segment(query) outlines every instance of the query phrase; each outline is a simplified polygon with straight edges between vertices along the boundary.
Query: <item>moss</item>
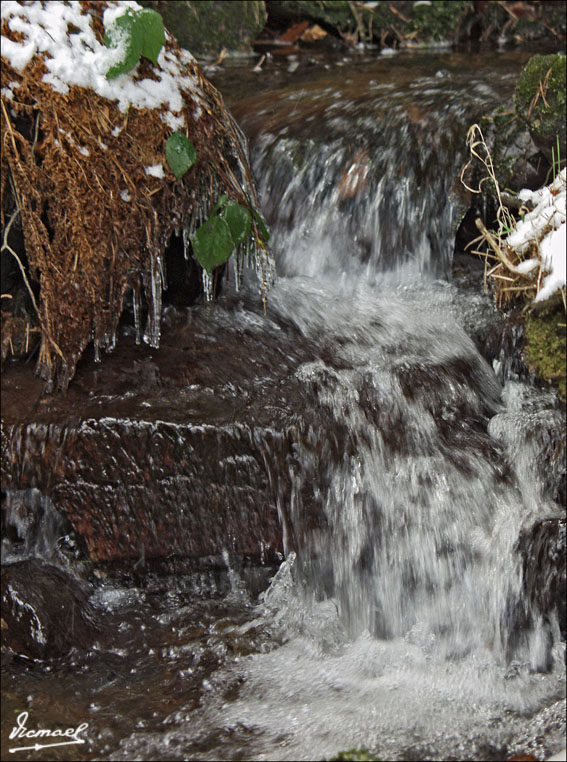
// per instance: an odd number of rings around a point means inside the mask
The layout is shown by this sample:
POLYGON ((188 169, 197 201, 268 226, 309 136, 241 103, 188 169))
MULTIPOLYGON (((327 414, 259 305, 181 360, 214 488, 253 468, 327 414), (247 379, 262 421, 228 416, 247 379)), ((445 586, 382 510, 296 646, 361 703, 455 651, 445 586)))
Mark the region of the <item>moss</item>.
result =
POLYGON ((255 39, 263 28, 266 21, 265 3, 261 0, 221 2, 210 0, 184 0, 142 0, 142 5, 151 7, 161 14, 166 27, 176 38, 180 46, 189 50, 195 55, 217 57, 224 47, 229 51, 249 52, 255 39))
POLYGON ((558 391, 561 398, 566 400, 566 333, 565 329, 566 317, 562 304, 559 304, 529 315, 526 324, 524 354, 529 369, 536 373, 538 377, 555 387, 558 391))
MULTIPOLYGON (((480 121, 480 125, 490 151, 497 181, 501 189, 516 192, 530 184, 535 171, 530 162, 535 150, 530 136, 523 122, 518 119, 511 106, 499 106, 492 112, 482 117, 480 121)), ((485 182, 482 187, 491 193, 494 199, 496 198, 492 182, 485 182)))
POLYGON ((515 105, 517 114, 527 126, 534 142, 550 158, 551 148, 555 147, 556 137, 559 136, 562 155, 565 156, 567 110, 566 103, 566 84, 567 60, 564 55, 536 55, 531 57, 523 70, 515 90, 515 105))
POLYGON ((331 759, 330 762, 377 762, 378 758, 363 749, 352 749, 347 751, 341 752, 331 759))
POLYGON ((439 41, 451 40, 457 37, 464 16, 470 12, 472 3, 467 2, 440 0, 434 0, 431 4, 414 5, 409 25, 410 29, 418 33, 418 40, 423 41, 439 41))

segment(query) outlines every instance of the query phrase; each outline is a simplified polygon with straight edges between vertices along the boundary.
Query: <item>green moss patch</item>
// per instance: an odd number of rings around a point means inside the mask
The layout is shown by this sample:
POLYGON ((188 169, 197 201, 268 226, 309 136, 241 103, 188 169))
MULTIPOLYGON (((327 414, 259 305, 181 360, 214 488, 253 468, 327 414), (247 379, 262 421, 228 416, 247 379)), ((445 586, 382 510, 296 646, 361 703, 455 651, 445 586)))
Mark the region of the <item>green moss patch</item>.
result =
POLYGON ((524 68, 515 90, 515 105, 518 116, 526 124, 535 143, 540 149, 549 154, 558 136, 563 157, 565 153, 567 109, 566 104, 566 84, 567 60, 565 55, 533 55, 524 68))
POLYGON ((411 29, 418 33, 418 39, 424 41, 441 41, 452 40, 456 38, 464 17, 471 9, 471 3, 467 2, 446 0, 434 0, 429 4, 414 4, 409 25, 411 29))
POLYGON ((347 751, 341 752, 330 760, 330 762, 377 762, 378 758, 374 756, 365 750, 361 749, 352 749, 347 751))
POLYGON ((524 354, 529 369, 536 373, 538 377, 554 386, 558 391, 561 398, 565 401, 567 392, 566 379, 566 317, 562 304, 529 315, 526 324, 524 354))

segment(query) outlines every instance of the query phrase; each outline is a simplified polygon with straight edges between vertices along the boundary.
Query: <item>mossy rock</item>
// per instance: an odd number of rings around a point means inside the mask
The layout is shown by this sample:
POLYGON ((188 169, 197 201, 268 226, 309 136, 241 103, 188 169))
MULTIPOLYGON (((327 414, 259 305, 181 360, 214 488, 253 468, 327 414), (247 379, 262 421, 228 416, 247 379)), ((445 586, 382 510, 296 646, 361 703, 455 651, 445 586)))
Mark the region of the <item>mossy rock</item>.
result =
MULTIPOLYGON (((511 104, 500 106, 480 119, 480 125, 491 155, 496 178, 501 189, 516 193, 523 188, 537 189, 543 185, 548 175, 550 163, 537 149, 524 122, 518 119, 511 104)), ((482 186, 496 198, 492 183, 488 182, 482 186)), ((480 171, 481 178, 486 174, 483 167, 480 171)))
POLYGON ((421 42, 452 41, 456 40, 459 36, 463 21, 473 9, 473 3, 466 1, 454 0, 434 0, 429 4, 413 4, 410 21, 407 25, 409 32, 416 32, 416 39, 421 42))
POLYGON ((156 10, 161 14, 165 26, 176 38, 181 47, 190 50, 196 57, 218 57, 223 48, 230 52, 250 52, 254 41, 264 27, 267 18, 265 3, 261 0, 234 0, 227 2, 208 0, 142 0, 141 4, 156 10))
POLYGON ((567 118, 566 97, 566 84, 567 60, 564 55, 556 54, 552 55, 534 55, 525 66, 515 89, 515 105, 518 116, 526 125, 536 145, 551 162, 552 149, 556 150, 557 137, 559 140, 559 145, 562 158, 566 156, 566 122, 567 118))
POLYGON ((555 40, 565 34, 566 28, 566 15, 567 3, 563 0, 555 0, 550 3, 524 3, 523 14, 511 15, 505 3, 493 2, 484 3, 484 10, 479 11, 483 40, 491 39, 495 40, 502 36, 517 43, 545 39, 555 40))
POLYGON ((566 379, 566 317, 562 302, 559 304, 551 305, 531 314, 526 321, 524 355, 527 365, 539 378, 556 388, 561 398, 566 401, 567 390, 566 379))

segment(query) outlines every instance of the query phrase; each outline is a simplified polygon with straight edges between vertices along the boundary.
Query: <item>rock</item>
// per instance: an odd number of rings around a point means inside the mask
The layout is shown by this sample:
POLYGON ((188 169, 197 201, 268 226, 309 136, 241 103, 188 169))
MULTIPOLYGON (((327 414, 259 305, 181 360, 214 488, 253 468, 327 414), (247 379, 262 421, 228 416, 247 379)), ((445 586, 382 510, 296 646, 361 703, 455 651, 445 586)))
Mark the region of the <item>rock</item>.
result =
POLYGON ((549 671, 553 664, 552 647, 554 639, 554 631, 557 626, 564 641, 567 635, 567 608, 566 595, 567 575, 566 566, 567 524, 565 518, 550 518, 538 522, 527 531, 521 533, 518 543, 518 550, 522 557, 524 587, 521 600, 511 601, 508 614, 507 628, 509 633, 508 648, 509 659, 514 659, 519 648, 531 646, 532 667, 540 671, 549 671), (530 633, 538 623, 543 627, 536 642, 529 643, 530 633))
MULTIPOLYGON (((544 184, 549 171, 549 163, 546 156, 542 155, 532 138, 526 124, 518 119, 514 118, 512 104, 499 107, 481 119, 481 127, 491 155, 497 180, 501 189, 517 192, 524 188, 537 189, 544 184)), ((483 187, 490 185, 486 182, 483 187)), ((491 187, 487 191, 493 191, 491 187)))
POLYGON ((220 2, 184 0, 183 2, 171 2, 167 0, 143 0, 141 4, 157 10, 162 16, 165 25, 176 38, 180 46, 189 50, 198 57, 218 57, 224 48, 229 52, 250 52, 254 41, 264 27, 266 20, 266 9, 263 0, 220 2))
POLYGON ((84 650, 92 646, 99 629, 94 612, 88 601, 90 592, 87 586, 79 582, 58 568, 36 559, 32 559, 3 566, 1 585, 2 613, 1 633, 2 647, 17 655, 38 660, 52 659, 66 655, 73 648, 84 650))
POLYGON ((515 107, 520 118, 526 125, 535 144, 551 163, 552 157, 552 148, 557 154, 557 138, 561 156, 567 155, 566 142, 566 125, 567 119, 566 96, 566 55, 555 55, 533 55, 524 68, 517 85, 515 93, 515 107))
POLYGON ((520 545, 523 558, 524 578, 528 599, 538 614, 546 618, 556 615, 563 640, 567 635, 567 521, 563 518, 544 519, 534 525, 530 531, 521 537, 520 545))
MULTIPOLYGON (((84 362, 66 396, 41 397, 41 389, 28 367, 12 364, 2 375, 4 409, 2 459, 2 487, 10 493, 34 490, 70 523, 90 563, 122 562, 140 569, 153 560, 196 559, 229 553, 273 560, 283 551, 283 533, 278 504, 290 490, 288 463, 304 422, 292 374, 302 358, 302 344, 285 337, 268 336, 232 327, 223 311, 197 310, 190 320, 170 308, 160 351, 148 357, 132 336, 121 337, 121 355, 110 355, 103 364, 84 362)), ((30 527, 35 525, 27 510, 30 527)))

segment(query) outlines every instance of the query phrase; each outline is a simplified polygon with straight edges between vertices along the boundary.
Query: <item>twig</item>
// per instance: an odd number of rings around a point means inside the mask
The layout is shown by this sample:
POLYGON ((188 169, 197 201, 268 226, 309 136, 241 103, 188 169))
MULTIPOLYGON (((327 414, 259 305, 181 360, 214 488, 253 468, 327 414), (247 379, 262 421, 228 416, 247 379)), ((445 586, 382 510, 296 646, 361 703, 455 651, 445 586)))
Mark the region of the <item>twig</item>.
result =
POLYGON ((16 259, 22 274, 26 286, 30 295, 36 314, 39 320, 39 311, 32 288, 29 282, 23 265, 18 254, 16 253, 8 243, 8 236, 12 225, 15 219, 20 212, 20 208, 17 208, 12 215, 4 231, 1 251, 7 250, 16 259))
POLYGON ((501 261, 511 272, 522 275, 523 273, 517 269, 515 265, 511 262, 501 249, 497 241, 484 224, 480 218, 476 218, 475 224, 479 230, 483 233, 488 243, 501 261))

